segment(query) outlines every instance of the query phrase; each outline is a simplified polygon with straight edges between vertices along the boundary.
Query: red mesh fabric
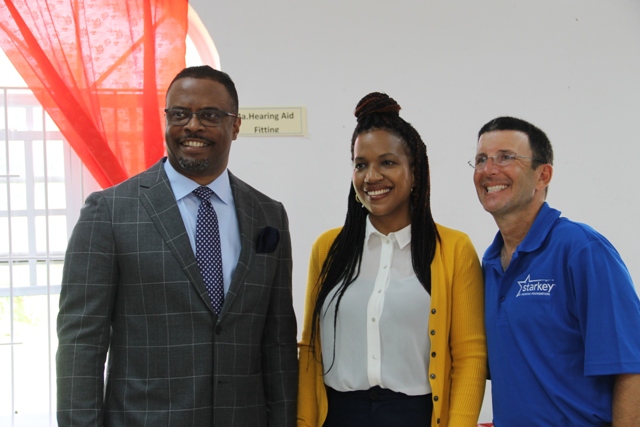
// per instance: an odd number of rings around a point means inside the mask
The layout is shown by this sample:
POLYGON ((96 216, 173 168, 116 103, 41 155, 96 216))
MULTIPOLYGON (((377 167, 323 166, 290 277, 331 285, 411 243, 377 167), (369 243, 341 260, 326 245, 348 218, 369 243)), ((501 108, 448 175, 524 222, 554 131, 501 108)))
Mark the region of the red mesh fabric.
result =
POLYGON ((165 91, 171 80, 184 66, 188 0, 4 0, 0 5, 0 46, 88 169, 103 188, 116 184, 145 169, 159 159, 164 153, 162 118, 165 91))

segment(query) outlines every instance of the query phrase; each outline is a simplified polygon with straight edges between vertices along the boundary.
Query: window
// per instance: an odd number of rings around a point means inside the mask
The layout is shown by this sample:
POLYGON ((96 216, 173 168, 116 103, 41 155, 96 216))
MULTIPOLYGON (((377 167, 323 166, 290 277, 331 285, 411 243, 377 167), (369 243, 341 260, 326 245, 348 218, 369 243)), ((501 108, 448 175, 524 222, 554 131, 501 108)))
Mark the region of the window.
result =
MULTIPOLYGON (((78 218, 80 209, 87 195, 100 188, 82 165, 59 131, 0 49, 0 131, 0 426, 55 426, 55 353, 57 348, 56 321, 64 255, 68 238, 78 218)), ((190 7, 186 57, 187 65, 209 64, 217 68, 219 64, 218 54, 212 41, 197 15, 190 7)))

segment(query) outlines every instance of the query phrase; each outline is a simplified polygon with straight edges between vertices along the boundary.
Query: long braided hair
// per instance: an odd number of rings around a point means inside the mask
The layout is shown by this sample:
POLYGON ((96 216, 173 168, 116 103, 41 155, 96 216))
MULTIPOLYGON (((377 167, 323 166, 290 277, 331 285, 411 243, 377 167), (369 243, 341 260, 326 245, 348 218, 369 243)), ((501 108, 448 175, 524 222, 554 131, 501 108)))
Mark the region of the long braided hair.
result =
MULTIPOLYGON (((357 124, 351 139, 351 159, 354 159, 354 144, 359 135, 376 130, 384 130, 400 138, 407 148, 414 171, 414 185, 411 203, 411 253, 413 269, 418 279, 428 293, 431 294, 431 281, 430 266, 435 254, 436 242, 439 237, 431 212, 429 167, 425 144, 414 127, 399 116, 400 106, 395 100, 383 93, 373 92, 361 99, 355 109, 357 124)), ((325 260, 316 286, 320 286, 312 317, 311 345, 314 356, 318 357, 314 344, 318 333, 322 309, 328 296, 334 288, 339 287, 333 298, 337 298, 333 322, 335 331, 340 302, 348 286, 355 281, 359 274, 364 245, 367 211, 356 200, 354 186, 350 185, 347 213, 344 226, 332 244, 325 260)), ((335 357, 335 341, 333 352, 335 357)))

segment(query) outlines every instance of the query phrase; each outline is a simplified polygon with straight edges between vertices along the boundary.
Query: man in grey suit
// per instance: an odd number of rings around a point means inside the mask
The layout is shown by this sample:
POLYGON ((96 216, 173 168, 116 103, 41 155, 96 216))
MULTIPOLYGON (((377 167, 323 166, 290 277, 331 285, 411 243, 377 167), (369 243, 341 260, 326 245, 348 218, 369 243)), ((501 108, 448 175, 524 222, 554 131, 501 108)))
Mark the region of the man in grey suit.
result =
POLYGON ((58 319, 57 386, 58 426, 151 426, 286 427, 295 425, 297 384, 296 322, 292 304, 291 273, 291 249, 287 216, 282 204, 265 196, 231 174, 227 168, 231 143, 238 135, 241 122, 235 85, 227 74, 205 66, 188 68, 176 75, 166 95, 167 119, 165 139, 168 156, 146 171, 118 185, 89 196, 72 235, 66 253, 58 319), (206 287, 196 256, 196 220, 200 199, 192 192, 202 185, 214 191, 211 201, 218 218, 225 299, 219 315, 206 287))

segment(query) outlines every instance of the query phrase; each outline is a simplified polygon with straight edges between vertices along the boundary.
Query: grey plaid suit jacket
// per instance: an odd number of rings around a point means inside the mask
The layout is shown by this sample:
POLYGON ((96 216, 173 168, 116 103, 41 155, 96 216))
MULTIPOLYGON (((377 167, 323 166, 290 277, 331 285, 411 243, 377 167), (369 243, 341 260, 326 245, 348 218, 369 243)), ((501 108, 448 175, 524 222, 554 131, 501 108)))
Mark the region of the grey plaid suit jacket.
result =
POLYGON ((57 413, 59 426, 158 426, 283 427, 295 425, 297 382, 296 322, 292 304, 291 273, 291 250, 287 216, 283 206, 230 175, 241 236, 241 253, 220 317, 214 313, 163 165, 164 159, 148 170, 114 187, 93 194, 88 197, 68 245, 65 261, 58 319, 57 386, 57 413), (256 251, 256 241, 266 226, 279 230, 279 244, 262 252, 256 251), (105 388, 104 368, 108 350, 109 354, 105 388))

